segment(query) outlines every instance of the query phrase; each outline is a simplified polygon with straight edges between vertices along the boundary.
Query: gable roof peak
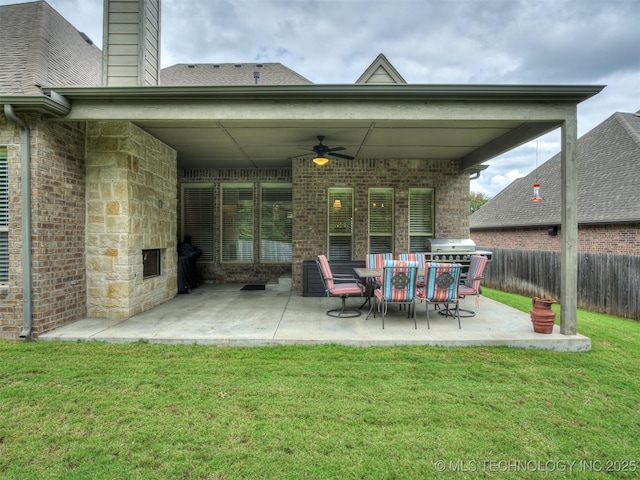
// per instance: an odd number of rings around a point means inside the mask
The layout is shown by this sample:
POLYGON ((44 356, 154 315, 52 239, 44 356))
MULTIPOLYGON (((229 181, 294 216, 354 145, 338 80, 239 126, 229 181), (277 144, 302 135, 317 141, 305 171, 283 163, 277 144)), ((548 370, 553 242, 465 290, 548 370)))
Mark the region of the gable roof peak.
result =
POLYGON ((405 80, 382 53, 380 53, 373 62, 358 79, 355 83, 358 84, 408 84, 405 80))

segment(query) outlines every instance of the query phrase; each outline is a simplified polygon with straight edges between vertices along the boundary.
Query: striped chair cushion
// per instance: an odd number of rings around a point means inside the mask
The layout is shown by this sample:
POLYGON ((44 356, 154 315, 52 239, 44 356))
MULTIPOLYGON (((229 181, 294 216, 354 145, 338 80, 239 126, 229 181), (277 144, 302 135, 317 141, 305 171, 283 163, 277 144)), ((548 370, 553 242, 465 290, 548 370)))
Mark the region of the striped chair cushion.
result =
POLYGON ((429 262, 425 265, 427 269, 425 286, 421 296, 426 300, 434 303, 443 302, 452 302, 458 299, 458 285, 460 273, 460 264, 429 262))
POLYGON ((321 269, 321 273, 325 279, 327 289, 332 290, 334 287, 334 282, 332 276, 331 270, 327 259, 325 255, 318 255, 319 264, 321 269))
POLYGON ((385 262, 385 266, 383 272, 382 287, 377 294, 381 300, 393 303, 398 303, 411 302, 415 299, 418 261, 413 261, 391 260, 385 262))
POLYGON ((385 262, 394 259, 393 253, 377 253, 375 254, 367 254, 365 262, 366 262, 366 268, 371 268, 375 269, 376 268, 381 269, 385 266, 385 262))
POLYGON ((479 293, 482 275, 487 262, 487 257, 482 255, 473 255, 471 259, 469 270, 466 278, 463 284, 460 288, 460 293, 468 295, 479 293))

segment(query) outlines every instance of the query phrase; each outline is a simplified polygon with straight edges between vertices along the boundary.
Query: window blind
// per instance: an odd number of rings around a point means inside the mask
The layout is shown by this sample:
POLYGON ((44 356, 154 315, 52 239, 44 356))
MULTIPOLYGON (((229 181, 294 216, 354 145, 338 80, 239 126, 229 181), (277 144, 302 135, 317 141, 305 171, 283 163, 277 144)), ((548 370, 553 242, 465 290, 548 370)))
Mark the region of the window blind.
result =
POLYGON ((433 189, 409 189, 409 251, 413 253, 427 251, 427 239, 433 236, 434 226, 434 196, 433 189))
POLYGON ((254 218, 253 191, 253 184, 245 185, 222 185, 222 261, 231 262, 253 262, 254 218))
POLYGON ((276 184, 272 185, 264 184, 261 191, 261 243, 260 254, 262 262, 279 263, 290 263, 292 259, 292 189, 290 184, 276 184))
POLYGON ((330 188, 328 191, 328 225, 329 247, 329 260, 351 260, 352 250, 353 224, 353 190, 349 188, 330 188))
POLYGON ((389 188, 374 188, 369 190, 369 253, 386 253, 393 252, 393 219, 394 221, 393 189, 389 188))
POLYGON ((198 261, 213 261, 215 249, 214 246, 214 190, 212 184, 183 184, 182 189, 182 213, 181 217, 182 221, 181 230, 183 237, 187 235, 191 237, 191 243, 196 247, 202 250, 202 255, 198 261))

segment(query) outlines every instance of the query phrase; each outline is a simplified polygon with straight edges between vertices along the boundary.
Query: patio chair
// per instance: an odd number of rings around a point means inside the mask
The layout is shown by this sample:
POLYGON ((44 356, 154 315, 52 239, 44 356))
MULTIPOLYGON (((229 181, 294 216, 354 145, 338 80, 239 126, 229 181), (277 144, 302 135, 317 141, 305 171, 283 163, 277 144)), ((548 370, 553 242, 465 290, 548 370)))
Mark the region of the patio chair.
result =
MULTIPOLYGON (((386 261, 394 260, 394 256, 393 253, 377 253, 373 254, 367 254, 365 258, 365 267, 372 269, 383 269, 386 261)), ((367 278, 367 296, 369 299, 373 296, 376 289, 380 288, 382 276, 373 277, 367 278)), ((369 315, 367 315, 368 320, 369 315)), ((371 305, 372 309, 373 305, 371 305)), ((371 312, 371 308, 369 312, 371 312)))
POLYGON ((417 330, 417 324, 415 302, 418 262, 403 261, 397 260, 389 260, 385 262, 383 270, 381 288, 375 290, 374 295, 377 305, 381 309, 382 321, 382 327, 384 330, 384 323, 388 305, 393 304, 408 305, 409 317, 413 311, 414 326, 417 330))
MULTIPOLYGON (((482 255, 472 255, 468 273, 459 286, 458 291, 461 300, 467 296, 476 296, 476 308, 479 308, 479 296, 481 293, 481 281, 483 278, 484 269, 487 263, 487 257, 482 255)), ((475 312, 468 310, 463 310, 470 314, 466 316, 474 316, 475 312)))
MULTIPOLYGON (((373 254, 366 254, 365 264, 366 268, 377 269, 383 269, 386 261, 394 260, 393 253, 377 253, 373 254)), ((379 287, 381 281, 381 277, 374 277, 374 281, 377 285, 379 287)))
MULTIPOLYGON (((408 253, 406 254, 399 254, 398 260, 407 261, 417 261, 419 270, 425 270, 425 258, 424 253, 408 253)), ((419 286, 424 282, 424 276, 419 274, 417 281, 419 286)))
POLYGON ((327 315, 339 318, 348 318, 360 316, 361 313, 359 309, 346 308, 346 301, 347 297, 355 295, 362 296, 365 292, 365 286, 357 279, 353 276, 345 274, 333 274, 328 261, 325 255, 319 255, 316 261, 319 269, 325 290, 326 296, 340 296, 342 300, 342 304, 341 308, 331 309, 326 312, 327 315))
POLYGON ((461 265, 454 263, 447 263, 427 262, 425 272, 425 282, 424 286, 418 288, 418 295, 420 300, 426 303, 427 326, 430 328, 429 308, 430 303, 436 306, 444 305, 444 314, 449 316, 456 317, 458 321, 459 328, 461 328, 459 310, 459 300, 458 289, 461 265), (450 305, 455 305, 455 310, 451 311, 450 305))

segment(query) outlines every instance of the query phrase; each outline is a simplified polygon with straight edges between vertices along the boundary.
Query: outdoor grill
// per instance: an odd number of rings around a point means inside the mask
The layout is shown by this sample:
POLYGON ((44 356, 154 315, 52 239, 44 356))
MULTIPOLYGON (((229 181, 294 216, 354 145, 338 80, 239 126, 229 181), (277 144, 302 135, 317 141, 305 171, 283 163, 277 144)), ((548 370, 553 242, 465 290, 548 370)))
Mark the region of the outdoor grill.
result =
POLYGON ((472 255, 485 255, 490 262, 492 258, 492 252, 480 250, 477 250, 474 240, 468 239, 450 239, 442 238, 440 239, 431 239, 427 241, 427 245, 426 260, 438 262, 453 262, 460 263, 464 265, 469 265, 472 255))

